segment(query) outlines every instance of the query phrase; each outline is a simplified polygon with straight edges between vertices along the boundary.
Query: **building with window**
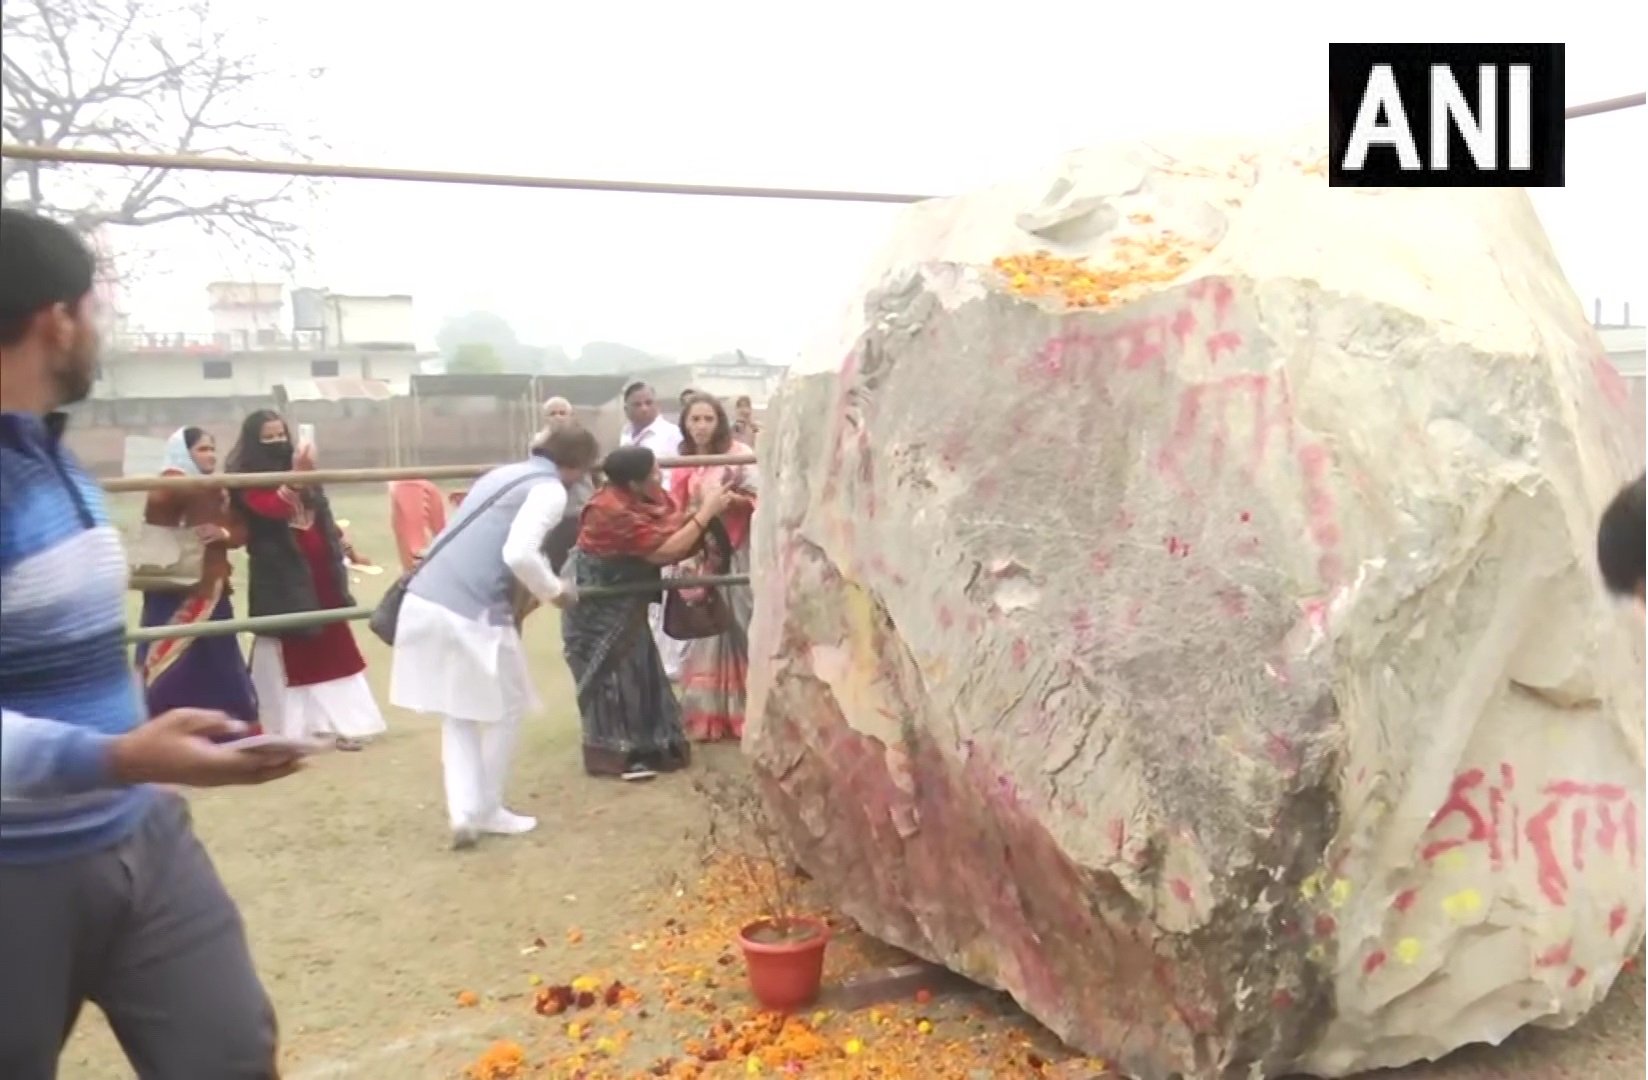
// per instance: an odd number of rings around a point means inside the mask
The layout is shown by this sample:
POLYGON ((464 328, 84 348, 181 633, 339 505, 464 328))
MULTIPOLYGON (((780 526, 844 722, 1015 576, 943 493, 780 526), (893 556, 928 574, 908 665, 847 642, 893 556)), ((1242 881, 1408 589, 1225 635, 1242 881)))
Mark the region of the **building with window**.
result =
POLYGON ((273 400, 276 387, 292 382, 338 378, 374 380, 388 384, 396 394, 406 394, 411 380, 435 354, 418 351, 414 339, 411 296, 351 296, 315 289, 293 289, 289 316, 284 286, 269 283, 217 282, 208 286, 211 333, 117 332, 106 345, 93 397, 102 400, 232 398, 273 400))

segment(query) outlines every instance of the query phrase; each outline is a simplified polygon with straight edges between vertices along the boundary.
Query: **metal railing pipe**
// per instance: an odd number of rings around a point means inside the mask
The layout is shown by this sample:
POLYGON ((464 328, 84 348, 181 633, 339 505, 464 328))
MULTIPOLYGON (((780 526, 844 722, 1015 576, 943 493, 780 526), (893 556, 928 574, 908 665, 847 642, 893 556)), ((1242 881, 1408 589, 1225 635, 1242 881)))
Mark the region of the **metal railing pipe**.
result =
MULTIPOLYGON (((372 605, 329 610, 213 621, 183 626, 166 626, 131 629, 126 632, 126 643, 132 644, 165 640, 229 635, 241 633, 268 634, 315 628, 336 623, 368 619, 375 609, 372 605)), ((639 582, 605 586, 591 586, 579 590, 580 599, 601 599, 697 587, 749 585, 749 575, 721 575, 716 576, 667 578, 659 582, 639 582)))
MULTIPOLYGON (((111 478, 101 484, 108 494, 168 490, 267 488, 281 485, 367 483, 409 479, 473 479, 501 466, 497 464, 475 465, 365 468, 253 473, 222 473, 203 476, 143 476, 111 478)), ((658 465, 665 469, 710 465, 754 465, 757 461, 755 455, 726 454, 685 457, 660 457, 658 465)))

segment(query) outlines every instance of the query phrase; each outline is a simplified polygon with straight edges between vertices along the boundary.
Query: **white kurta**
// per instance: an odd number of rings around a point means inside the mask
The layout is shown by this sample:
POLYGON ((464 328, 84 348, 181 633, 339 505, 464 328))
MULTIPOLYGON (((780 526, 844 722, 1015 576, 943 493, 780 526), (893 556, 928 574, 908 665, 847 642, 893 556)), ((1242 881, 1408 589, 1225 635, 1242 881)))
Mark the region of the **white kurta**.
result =
POLYGON ((267 733, 293 739, 339 738, 361 740, 383 733, 388 728, 364 673, 305 686, 288 686, 280 640, 272 637, 255 637, 249 657, 249 672, 258 700, 259 723, 267 733))
MULTIPOLYGON (((451 828, 505 833, 524 832, 536 824, 533 819, 512 814, 503 808, 503 796, 520 720, 541 707, 530 677, 524 644, 516 627, 464 616, 409 592, 404 597, 397 621, 389 697, 394 705, 442 717, 442 764, 451 828)), ((566 506, 565 490, 558 482, 535 486, 517 513, 503 550, 503 558, 517 579, 544 603, 554 600, 563 589, 540 552, 543 538, 559 522, 566 506)))

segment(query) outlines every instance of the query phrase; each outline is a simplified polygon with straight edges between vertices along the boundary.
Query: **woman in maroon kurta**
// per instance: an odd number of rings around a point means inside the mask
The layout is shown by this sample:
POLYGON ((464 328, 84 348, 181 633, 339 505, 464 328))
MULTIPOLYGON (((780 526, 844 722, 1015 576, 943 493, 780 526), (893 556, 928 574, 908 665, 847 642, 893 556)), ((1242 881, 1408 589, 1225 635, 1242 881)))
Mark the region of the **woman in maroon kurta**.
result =
MULTIPOLYGON (((358 749, 363 739, 382 732, 386 725, 364 676, 365 663, 348 623, 338 622, 311 629, 257 637, 250 662, 265 729, 294 738, 332 737, 342 749, 358 749)), ((249 612, 254 616, 341 609, 354 605, 347 589, 344 542, 321 486, 301 484, 238 490, 234 500, 248 528, 249 612)), ((265 409, 248 417, 230 461, 230 472, 306 471, 314 467, 310 447, 293 453, 287 423, 276 413, 265 409)))

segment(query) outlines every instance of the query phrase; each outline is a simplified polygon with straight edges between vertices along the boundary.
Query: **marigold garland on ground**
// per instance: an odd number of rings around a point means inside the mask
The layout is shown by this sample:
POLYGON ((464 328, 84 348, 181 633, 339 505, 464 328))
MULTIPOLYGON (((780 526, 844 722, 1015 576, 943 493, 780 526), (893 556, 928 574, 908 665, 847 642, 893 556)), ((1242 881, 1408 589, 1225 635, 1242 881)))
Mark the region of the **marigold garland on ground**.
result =
MULTIPOLYGON (((753 1008, 735 935, 760 912, 746 885, 749 878, 731 858, 710 862, 699 882, 654 906, 659 918, 653 933, 634 935, 624 942, 633 961, 621 975, 593 970, 563 981, 552 972, 535 978, 525 1007, 540 1018, 541 1034, 523 1047, 505 1040, 493 1044, 469 1067, 468 1080, 510 1080, 528 1076, 570 1080, 625 1080, 650 1076, 674 1080, 711 1080, 741 1076, 812 1076, 853 1080, 900 1077, 967 1080, 976 1077, 1048 1075, 1053 1066, 1084 1076, 1104 1076, 1104 1062, 1073 1057, 1045 1032, 1021 1017, 1002 1017, 987 998, 936 998, 924 989, 905 1001, 850 1013, 821 1009, 789 1018, 753 1008)), ((838 917, 829 919, 835 932, 827 959, 830 981, 897 962, 902 957, 838 917)))

